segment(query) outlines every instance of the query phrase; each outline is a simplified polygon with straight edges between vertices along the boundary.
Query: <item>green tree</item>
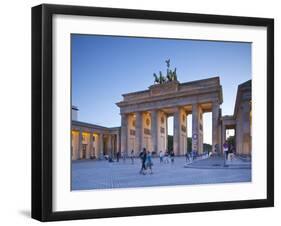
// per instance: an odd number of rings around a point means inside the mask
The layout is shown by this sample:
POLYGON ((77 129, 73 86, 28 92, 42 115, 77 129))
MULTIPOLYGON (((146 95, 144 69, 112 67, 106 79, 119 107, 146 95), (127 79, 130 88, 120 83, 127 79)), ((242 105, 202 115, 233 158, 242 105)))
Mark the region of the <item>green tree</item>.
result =
POLYGON ((189 152, 189 154, 192 150, 192 138, 188 137, 187 138, 187 152, 189 152))
MULTIPOLYGON (((168 135, 168 152, 170 152, 173 148, 173 137, 172 135, 168 135)), ((190 153, 192 150, 192 139, 191 137, 187 137, 187 149, 186 151, 190 153)), ((212 151, 212 145, 205 143, 203 145, 203 149, 204 151, 208 151, 208 152, 212 151)))
POLYGON ((228 141, 226 142, 230 145, 233 145, 235 148, 235 136, 229 136, 226 141, 228 141))
POLYGON ((203 143, 203 151, 211 152, 212 150, 212 145, 205 143, 203 143))
POLYGON ((169 153, 171 149, 172 151, 173 147, 173 136, 169 135, 168 136, 168 151, 169 153))

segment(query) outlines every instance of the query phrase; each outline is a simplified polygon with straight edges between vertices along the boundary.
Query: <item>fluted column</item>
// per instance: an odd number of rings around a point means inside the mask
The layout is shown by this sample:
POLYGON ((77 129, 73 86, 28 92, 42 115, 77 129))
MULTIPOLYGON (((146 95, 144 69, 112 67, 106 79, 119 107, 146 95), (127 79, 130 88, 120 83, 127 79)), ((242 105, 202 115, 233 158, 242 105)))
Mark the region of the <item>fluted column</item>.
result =
POLYGON ((165 150, 161 150, 163 151, 164 151, 164 152, 168 150, 168 118, 166 115, 165 120, 165 135, 166 139, 165 146, 165 150))
POLYGON ((116 135, 116 154, 119 150, 120 142, 119 140, 120 138, 119 131, 116 135))
POLYGON ((184 118, 184 120, 182 117, 181 121, 180 132, 181 130, 180 142, 182 145, 180 155, 185 155, 187 151, 187 137, 188 137, 187 118, 188 115, 183 109, 182 114, 184 118))
POLYGON ((192 107, 192 151, 198 152, 199 148, 199 109, 198 104, 193 104, 192 107))
MULTIPOLYGON (((215 102, 213 102, 212 107, 212 151, 214 151, 217 145, 218 149, 220 145, 219 144, 218 140, 219 134, 218 136, 219 128, 219 103, 215 102)), ((221 150, 216 150, 219 151, 221 150)))
POLYGON ((246 101, 242 104, 242 114, 243 126, 242 124, 243 132, 243 154, 251 154, 251 147, 250 122, 250 102, 246 101))
POLYGON ((93 135, 90 131, 89 138, 89 149, 87 153, 87 158, 89 158, 93 156, 93 135))
POLYGON ((173 150, 176 155, 179 155, 180 153, 180 129, 179 131, 180 125, 180 112, 178 108, 177 108, 175 112, 174 113, 174 120, 173 137, 173 150))
POLYGON ((135 142, 136 148, 138 150, 133 150, 138 153, 140 152, 142 148, 143 136, 143 113, 141 112, 136 112, 136 116, 135 131, 135 140, 136 144, 135 142))
POLYGON ((103 142, 103 135, 101 132, 99 135, 99 159, 103 159, 103 149, 104 151, 103 142))
POLYGON ((112 144, 112 135, 109 134, 108 137, 108 146, 107 144, 108 148, 108 153, 107 154, 111 157, 113 157, 112 144))
POLYGON ((80 129, 79 133, 78 144, 77 159, 81 159, 82 157, 82 152, 83 146, 82 142, 83 138, 82 136, 82 132, 80 129))
POLYGON ((121 152, 123 153, 127 153, 128 139, 128 116, 125 114, 121 114, 121 152))
POLYGON ((157 153, 158 153, 158 140, 159 134, 158 136, 159 131, 158 116, 158 110, 152 110, 151 113, 151 122, 152 120, 151 129, 152 145, 153 150, 151 150, 157 153))
POLYGON ((222 139, 220 147, 221 148, 220 153, 223 154, 223 145, 226 141, 226 131, 224 122, 222 122, 222 138, 220 139, 222 139))

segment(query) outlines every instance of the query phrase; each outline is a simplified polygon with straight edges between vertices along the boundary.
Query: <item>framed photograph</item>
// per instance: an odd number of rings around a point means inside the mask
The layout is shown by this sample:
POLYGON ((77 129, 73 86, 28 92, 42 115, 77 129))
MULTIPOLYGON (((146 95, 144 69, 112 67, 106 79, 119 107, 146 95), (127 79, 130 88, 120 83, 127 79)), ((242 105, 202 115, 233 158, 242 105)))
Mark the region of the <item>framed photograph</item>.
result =
POLYGON ((32 8, 32 217, 41 221, 47 221, 112 217, 264 207, 274 206, 274 19, 169 12, 43 4, 32 8))

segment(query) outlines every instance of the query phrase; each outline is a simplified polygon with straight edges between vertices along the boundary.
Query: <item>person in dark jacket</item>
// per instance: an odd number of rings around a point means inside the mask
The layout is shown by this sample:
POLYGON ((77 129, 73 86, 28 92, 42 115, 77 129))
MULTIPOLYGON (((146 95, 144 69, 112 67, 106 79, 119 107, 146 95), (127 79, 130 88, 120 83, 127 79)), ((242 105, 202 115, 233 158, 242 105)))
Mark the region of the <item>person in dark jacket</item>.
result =
POLYGON ((120 155, 120 151, 118 151, 116 155, 117 159, 117 162, 119 162, 120 155))
POLYGON ((146 150, 144 147, 143 150, 140 154, 141 162, 141 167, 140 174, 141 174, 145 175, 145 171, 146 169, 145 163, 147 155, 146 150))

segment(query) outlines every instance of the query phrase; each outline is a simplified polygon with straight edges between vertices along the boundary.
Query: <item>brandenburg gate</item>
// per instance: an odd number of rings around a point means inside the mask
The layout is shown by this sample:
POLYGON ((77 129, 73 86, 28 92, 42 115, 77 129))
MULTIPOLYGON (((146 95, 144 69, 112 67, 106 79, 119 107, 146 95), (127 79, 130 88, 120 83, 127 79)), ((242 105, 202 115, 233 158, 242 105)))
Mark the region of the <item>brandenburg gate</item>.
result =
POLYGON ((167 121, 168 117, 173 116, 173 150, 176 155, 184 155, 187 150, 187 115, 192 114, 192 150, 198 152, 199 154, 203 152, 203 113, 212 112, 212 150, 220 151, 221 145, 221 126, 220 119, 221 115, 220 105, 223 103, 222 90, 219 77, 213 77, 211 78, 183 83, 181 83, 175 79, 158 84, 154 84, 147 89, 142 91, 123 94, 123 100, 116 105, 120 108, 121 120, 121 152, 129 154, 133 149, 136 154, 142 149, 145 148, 150 151, 158 153, 167 151, 167 134, 168 126, 167 121))

